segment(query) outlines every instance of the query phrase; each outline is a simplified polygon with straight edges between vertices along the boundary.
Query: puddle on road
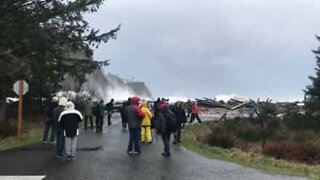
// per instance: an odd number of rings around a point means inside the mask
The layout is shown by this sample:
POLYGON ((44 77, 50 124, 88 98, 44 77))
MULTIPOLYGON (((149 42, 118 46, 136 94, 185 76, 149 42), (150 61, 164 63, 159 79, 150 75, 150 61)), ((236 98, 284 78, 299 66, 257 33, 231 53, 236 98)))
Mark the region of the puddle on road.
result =
POLYGON ((103 146, 98 146, 96 147, 82 147, 76 149, 79 151, 96 151, 103 150, 103 146))

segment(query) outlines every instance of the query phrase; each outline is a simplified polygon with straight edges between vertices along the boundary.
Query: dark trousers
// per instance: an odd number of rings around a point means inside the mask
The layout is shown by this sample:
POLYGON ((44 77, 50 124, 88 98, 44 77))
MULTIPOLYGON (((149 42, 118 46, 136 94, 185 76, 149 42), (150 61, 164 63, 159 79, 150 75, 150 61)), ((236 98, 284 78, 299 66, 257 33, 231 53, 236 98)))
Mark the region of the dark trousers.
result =
POLYGON ((122 113, 121 112, 122 126, 123 128, 127 128, 127 124, 128 120, 127 121, 127 116, 126 116, 122 113))
POLYGON ((103 125, 104 121, 103 116, 96 116, 96 131, 98 132, 102 132, 103 130, 103 125))
POLYGON ((112 113, 112 112, 108 112, 108 125, 109 127, 112 123, 111 121, 112 113))
POLYGON ((181 129, 182 129, 181 125, 179 125, 177 130, 174 134, 174 142, 177 142, 175 143, 180 142, 181 142, 181 129))
POLYGON ((192 113, 189 123, 193 123, 194 119, 196 118, 199 123, 202 123, 201 119, 199 117, 198 113, 192 113))
POLYGON ((189 118, 192 111, 188 110, 187 114, 187 118, 189 118))
POLYGON ((163 133, 161 134, 163 143, 164 145, 164 153, 169 154, 170 154, 170 139, 171 133, 166 132, 168 133, 163 133))
POLYGON ((136 152, 140 153, 140 128, 129 128, 129 141, 128 150, 126 151, 130 152, 133 150, 133 146, 135 151, 136 152))
POLYGON ((53 121, 53 118, 49 118, 49 116, 45 121, 44 130, 43 137, 43 141, 47 141, 50 127, 51 127, 51 132, 50 141, 53 142, 55 141, 56 132, 56 128, 53 121))
POLYGON ((93 117, 90 115, 85 115, 84 124, 86 130, 87 128, 88 118, 90 122, 90 128, 93 129, 93 117))
POLYGON ((122 126, 125 130, 127 127, 127 122, 122 121, 124 122, 122 122, 122 126))
POLYGON ((56 154, 59 156, 63 156, 64 149, 65 145, 65 139, 63 131, 61 128, 57 128, 57 131, 56 136, 57 134, 56 138, 57 136, 56 149, 56 154))

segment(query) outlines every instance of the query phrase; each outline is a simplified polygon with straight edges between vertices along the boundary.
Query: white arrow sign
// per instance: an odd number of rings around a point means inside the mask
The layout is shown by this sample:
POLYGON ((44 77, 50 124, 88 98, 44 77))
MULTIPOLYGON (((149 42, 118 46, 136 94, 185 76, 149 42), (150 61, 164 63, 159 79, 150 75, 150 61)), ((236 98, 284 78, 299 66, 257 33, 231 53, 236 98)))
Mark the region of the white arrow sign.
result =
POLYGON ((0 176, 0 180, 41 180, 45 178, 47 176, 0 176))
POLYGON ((19 80, 15 82, 13 88, 14 92, 18 95, 19 95, 19 81, 22 81, 23 83, 23 87, 22 85, 23 91, 22 90, 23 93, 21 94, 25 95, 28 91, 29 90, 28 83, 26 81, 22 80, 19 80))

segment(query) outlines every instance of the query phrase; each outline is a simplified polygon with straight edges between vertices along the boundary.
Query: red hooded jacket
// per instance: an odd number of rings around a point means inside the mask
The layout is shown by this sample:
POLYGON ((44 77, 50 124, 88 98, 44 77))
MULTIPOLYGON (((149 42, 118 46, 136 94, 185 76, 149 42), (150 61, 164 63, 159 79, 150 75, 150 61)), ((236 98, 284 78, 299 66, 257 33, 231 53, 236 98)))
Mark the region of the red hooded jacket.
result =
POLYGON ((198 106, 195 102, 192 106, 192 114, 198 114, 199 111, 198 106))
POLYGON ((142 112, 140 106, 139 108, 139 103, 140 99, 137 97, 132 97, 131 100, 131 104, 134 105, 137 112, 137 114, 140 118, 144 118, 145 114, 142 112))

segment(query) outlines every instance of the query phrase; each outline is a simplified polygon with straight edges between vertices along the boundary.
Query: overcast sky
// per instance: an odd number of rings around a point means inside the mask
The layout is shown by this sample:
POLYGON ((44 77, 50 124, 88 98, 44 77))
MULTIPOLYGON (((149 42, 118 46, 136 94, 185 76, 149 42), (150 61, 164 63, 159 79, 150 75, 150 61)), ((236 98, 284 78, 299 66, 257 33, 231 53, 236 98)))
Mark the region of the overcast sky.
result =
POLYGON ((118 34, 118 38, 105 45, 101 45, 95 52, 95 59, 100 60, 111 59, 111 64, 108 71, 127 78, 132 78, 145 82, 155 96, 175 96, 200 97, 207 96, 212 97, 223 94, 234 94, 256 98, 268 98, 283 100, 294 100, 303 98, 302 89, 310 83, 308 76, 314 74, 315 60, 311 50, 317 48, 320 44, 315 38, 314 34, 320 34, 320 0, 314 0, 134 0, 107 0, 97 13, 86 16, 92 26, 98 28, 102 31, 108 31, 121 23, 121 29, 118 34))

